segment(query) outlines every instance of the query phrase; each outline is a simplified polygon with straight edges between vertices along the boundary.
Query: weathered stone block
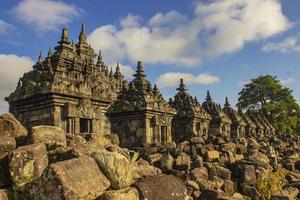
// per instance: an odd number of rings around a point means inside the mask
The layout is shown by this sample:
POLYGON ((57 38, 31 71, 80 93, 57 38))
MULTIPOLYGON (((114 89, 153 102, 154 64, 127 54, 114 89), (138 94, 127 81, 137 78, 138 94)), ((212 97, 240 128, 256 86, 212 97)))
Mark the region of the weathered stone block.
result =
POLYGON ((170 175, 158 175, 160 176, 149 177, 135 183, 134 185, 138 190, 140 194, 141 199, 153 200, 157 200, 161 199, 166 200, 184 200, 188 198, 186 186, 185 187, 184 183, 174 176, 170 175))
POLYGON ((218 166, 215 166, 209 170, 209 173, 210 175, 220 177, 220 178, 230 180, 231 176, 231 171, 229 169, 216 165, 218 166))
POLYGON ((119 190, 113 190, 105 192, 100 198, 99 200, 139 200, 139 194, 136 188, 130 187, 128 188, 127 188, 119 190))
POLYGON ((13 114, 9 113, 6 113, 0 116, 0 136, 7 136, 15 138, 17 142, 17 144, 24 144, 26 136, 28 135, 28 132, 20 122, 15 118, 13 114))
POLYGON ((16 142, 14 138, 5 136, 1 136, 3 137, 0 137, 0 187, 3 187, 8 186, 11 184, 9 172, 8 161, 8 155, 11 151, 15 150, 16 146, 16 142))
POLYGON ((99 197, 103 194, 106 189, 110 187, 110 183, 108 179, 103 175, 94 159, 90 157, 86 156, 81 157, 68 160, 51 164, 45 171, 41 179, 36 182, 31 188, 27 190, 28 199, 37 200, 49 200, 47 199, 56 200, 93 200, 99 197))
POLYGON ((184 171, 189 171, 191 167, 191 160, 190 156, 184 153, 180 153, 182 154, 178 155, 175 161, 175 165, 176 169, 184 171))
POLYGON ((156 154, 152 154, 147 157, 148 162, 152 165, 154 165, 158 163, 159 163, 162 158, 162 154, 158 153, 154 153, 156 154))
POLYGON ((202 191, 200 196, 199 199, 200 200, 217 200, 223 197, 225 195, 221 192, 216 190, 211 189, 207 189, 202 191))
POLYGON ((167 154, 169 155, 164 155, 161 160, 161 167, 162 171, 167 172, 173 169, 174 158, 171 155, 167 154))
POLYGON ((40 144, 34 144, 30 145, 22 146, 12 152, 10 156, 9 169, 10 174, 12 181, 14 187, 19 189, 23 186, 32 182, 40 177, 47 166, 48 164, 48 159, 47 155, 46 146, 42 143, 38 143, 40 144))
POLYGON ((12 193, 9 191, 5 189, 0 189, 0 200, 13 200, 14 199, 12 193))
POLYGON ((206 156, 207 160, 211 161, 216 160, 220 158, 220 153, 218 151, 214 150, 209 150, 211 151, 207 151, 206 156))
POLYGON ((193 180, 197 181, 198 180, 202 179, 204 180, 208 178, 208 172, 207 168, 203 167, 198 167, 200 168, 194 168, 192 171, 191 169, 191 173, 193 180))
POLYGON ((33 127, 30 136, 30 142, 35 143, 44 143, 49 150, 54 149, 58 147, 66 147, 67 144, 66 139, 66 135, 63 129, 59 128, 60 127, 42 125, 41 126, 37 126, 33 127))
POLYGON ((12 151, 15 150, 16 146, 16 142, 14 138, 6 136, 2 136, 2 138, 0 135, 0 159, 2 158, 12 151))
POLYGON ((293 200, 297 199, 297 194, 298 196, 299 190, 296 188, 289 187, 279 192, 274 192, 272 193, 271 200, 293 200))
POLYGON ((239 166, 239 174, 240 182, 243 183, 250 185, 254 185, 255 184, 257 179, 256 174, 255 167, 252 165, 241 165, 243 166, 239 166))
POLYGON ((158 175, 162 173, 162 171, 158 168, 155 167, 151 165, 146 161, 142 159, 139 159, 138 161, 133 164, 133 172, 134 180, 138 180, 144 178, 158 175))
POLYGON ((129 186, 133 183, 133 176, 132 165, 131 163, 126 157, 119 153, 106 151, 100 151, 96 153, 91 154, 93 155, 92 156, 96 161, 101 170, 110 181, 111 183, 111 187, 115 189, 120 189, 125 188, 129 186))

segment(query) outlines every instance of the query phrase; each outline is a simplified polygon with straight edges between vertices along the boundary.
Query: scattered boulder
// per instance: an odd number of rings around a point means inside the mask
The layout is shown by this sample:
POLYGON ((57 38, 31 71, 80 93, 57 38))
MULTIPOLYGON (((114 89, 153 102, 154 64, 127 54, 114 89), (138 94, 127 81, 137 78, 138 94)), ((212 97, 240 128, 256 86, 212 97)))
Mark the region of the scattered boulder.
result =
POLYGON ((205 167, 198 167, 200 168, 195 168, 191 170, 191 173, 193 180, 197 181, 198 180, 204 180, 208 179, 208 169, 205 167))
POLYGON ((166 200, 187 200, 188 198, 187 191, 186 187, 183 182, 174 176, 170 175, 158 175, 160 176, 149 177, 135 183, 134 182, 134 186, 138 189, 141 199, 153 200, 157 200, 161 199, 166 200))
POLYGON ((206 189, 202 191, 200 196, 199 199, 200 200, 219 200, 221 197, 226 196, 221 192, 216 190, 210 189, 206 189))
POLYGON ((172 170, 173 169, 174 159, 170 154, 166 154, 168 155, 164 155, 161 160, 161 165, 160 165, 163 172, 168 172, 172 170))
POLYGON ((210 175, 219 177, 223 179, 230 180, 231 178, 231 171, 229 169, 222 167, 218 165, 215 166, 209 170, 209 173, 210 175))
POLYGON ((67 144, 66 139, 66 135, 63 129, 59 128, 60 127, 42 125, 40 126, 36 126, 32 127, 32 129, 31 133, 29 137, 31 139, 29 139, 31 143, 44 143, 46 146, 48 150, 54 149, 58 147, 66 147, 67 144))
POLYGON ((134 180, 139 180, 143 178, 154 176, 158 175, 162 173, 161 169, 155 167, 151 165, 146 161, 142 159, 139 159, 138 161, 133 164, 133 174, 134 180))
POLYGON ((15 150, 16 146, 16 142, 14 138, 6 136, 2 136, 2 138, 0 135, 0 159, 4 157, 9 153, 14 150, 15 150))
POLYGON ((281 191, 275 192, 272 193, 271 200, 293 200, 297 199, 297 194, 298 196, 299 190, 297 188, 289 187, 281 191))
POLYGON ((110 181, 111 183, 111 187, 115 189, 120 189, 128 187, 133 183, 133 176, 132 165, 131 163, 126 157, 119 153, 106 151, 104 150, 105 151, 100 151, 96 153, 93 153, 92 156, 96 161, 101 170, 110 181))
POLYGON ((14 200, 13 195, 9 190, 4 189, 0 189, 0 200, 14 200))
POLYGON ((0 188, 3 187, 9 186, 11 184, 9 172, 8 161, 8 155, 11 151, 15 150, 16 146, 16 142, 14 138, 6 136, 2 136, 1 138, 0 136, 0 188))
POLYGON ((152 165, 158 165, 158 164, 162 158, 164 156, 160 153, 154 153, 156 154, 151 154, 147 157, 147 161, 152 165))
POLYGON ((139 195, 138 190, 132 187, 128 187, 130 188, 127 188, 119 190, 113 190, 105 192, 99 199, 100 200, 139 200, 139 195))
POLYGON ((189 171, 191 167, 191 160, 190 156, 185 153, 182 153, 178 155, 175 161, 175 168, 178 170, 185 171, 189 171))
POLYGON ((211 151, 207 151, 206 155, 206 159, 209 161, 218 160, 220 157, 220 153, 218 151, 214 150, 209 150, 211 151))
POLYGON ((9 113, 5 113, 0 116, 0 136, 5 136, 12 137, 16 139, 18 145, 23 145, 25 142, 26 137, 28 134, 28 132, 21 123, 21 122, 18 121, 13 114, 9 113))
POLYGON ((24 186, 32 182, 40 177, 48 164, 48 160, 46 148, 45 144, 41 143, 23 146, 22 146, 12 152, 10 156, 9 166, 9 170, 11 178, 14 188, 19 189, 24 186))
POLYGON ((68 160, 51 164, 44 173, 41 179, 40 179, 31 187, 26 191, 27 199, 38 200, 45 200, 49 199, 54 200, 94 200, 102 195, 106 189, 110 188, 110 182, 102 173, 99 169, 95 160, 90 157, 86 156, 81 157, 68 160))
POLYGON ((244 164, 246 165, 240 165, 238 171, 239 171, 238 175, 239 173, 239 182, 243 184, 244 183, 250 185, 255 185, 256 181, 257 180, 255 167, 252 165, 248 165, 244 164))

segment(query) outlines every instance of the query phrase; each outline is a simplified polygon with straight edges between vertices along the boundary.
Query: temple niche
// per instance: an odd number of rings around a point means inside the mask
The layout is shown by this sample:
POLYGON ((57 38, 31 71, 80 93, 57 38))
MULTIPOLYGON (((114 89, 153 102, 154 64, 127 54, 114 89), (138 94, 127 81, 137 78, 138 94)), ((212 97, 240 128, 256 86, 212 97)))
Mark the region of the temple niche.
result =
POLYGON ((257 126, 256 125, 246 113, 243 113, 241 109, 239 108, 238 107, 238 112, 241 117, 242 117, 246 124, 245 129, 245 136, 255 136, 256 134, 256 130, 257 126))
POLYGON ((176 112, 165 100, 159 91, 156 85, 152 88, 151 84, 145 77, 143 66, 140 60, 137 65, 137 69, 133 79, 128 85, 124 84, 122 90, 119 94, 116 101, 110 106, 108 113, 111 125, 112 132, 118 134, 121 142, 121 146, 130 147, 137 147, 146 144, 166 144, 172 141, 172 129, 171 131, 172 120, 176 112))
POLYGON ((229 102, 227 96, 225 99, 225 102, 223 110, 225 112, 232 122, 231 127, 231 136, 232 138, 236 138, 245 137, 245 128, 247 124, 246 123, 243 119, 239 112, 235 111, 231 106, 229 102))
POLYGON ((174 100, 170 99, 169 103, 172 107, 176 109, 176 115, 174 118, 172 125, 173 135, 173 139, 178 142, 179 142, 191 137, 201 137, 206 138, 208 137, 209 123, 212 117, 203 109, 201 105, 196 98, 194 98, 187 92, 187 88, 183 82, 183 79, 180 79, 180 84, 177 89, 178 93, 174 96, 174 100))
POLYGON ((123 76, 120 72, 120 67, 116 66, 116 71, 109 70, 108 66, 104 64, 100 50, 96 63, 95 62, 96 55, 94 51, 88 43, 84 25, 82 25, 78 43, 70 42, 68 36, 68 31, 65 27, 62 31, 61 39, 58 44, 54 49, 54 53, 50 48, 46 59, 40 53, 37 63, 33 66, 33 70, 25 74, 20 79, 16 90, 5 99, 9 102, 11 112, 29 129, 33 126, 38 125, 52 125, 62 127, 66 132, 75 134, 82 133, 101 133, 103 134, 110 133, 110 125, 106 115, 109 104, 115 100, 119 91, 121 90, 123 82, 123 76))
POLYGON ((256 133, 257 137, 259 135, 263 136, 265 133, 265 127, 262 122, 260 118, 252 114, 250 114, 250 116, 251 120, 255 123, 256 127, 256 133))
POLYGON ((211 96, 210 95, 209 91, 207 91, 207 95, 205 101, 206 102, 203 102, 202 106, 206 112, 207 112, 211 115, 212 119, 209 124, 209 135, 216 136, 220 136, 228 138, 230 138, 231 132, 231 126, 232 122, 225 112, 222 110, 221 105, 213 101, 211 96))

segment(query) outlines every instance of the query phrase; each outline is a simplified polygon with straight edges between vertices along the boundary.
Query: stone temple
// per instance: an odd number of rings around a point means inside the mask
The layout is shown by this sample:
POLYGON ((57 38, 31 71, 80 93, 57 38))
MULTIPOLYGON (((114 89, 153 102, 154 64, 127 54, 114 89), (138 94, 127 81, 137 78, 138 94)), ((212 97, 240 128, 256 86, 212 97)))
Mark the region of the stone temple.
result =
POLYGON ((123 82, 123 77, 118 66, 115 72, 109 69, 104 63, 100 52, 98 56, 97 63, 93 63, 96 56, 94 51, 88 43, 84 24, 79 36, 79 42, 76 44, 69 42, 68 33, 67 29, 63 29, 61 38, 53 53, 50 49, 45 60, 40 53, 37 63, 33 66, 33 70, 24 74, 18 83, 16 90, 6 98, 10 107, 9 111, 15 115, 19 121, 23 123, 26 128, 30 129, 32 126, 44 124, 58 126, 62 128, 67 132, 75 134, 79 133, 88 132, 110 133, 110 125, 106 116, 107 108, 117 97, 117 93, 121 90, 123 82))
POLYGON ((135 78, 130 82, 128 87, 125 83, 116 101, 111 106, 109 110, 109 115, 112 126, 112 131, 118 134, 121 139, 121 146, 138 146, 144 143, 153 144, 157 143, 162 144, 166 144, 172 141, 172 121, 176 111, 165 100, 159 91, 156 85, 152 88, 151 84, 145 77, 142 62, 139 61, 137 67, 136 73, 134 75, 135 78))
POLYGON ((203 104, 189 94, 182 78, 174 98, 166 102, 156 85, 152 86, 145 74, 142 62, 138 62, 134 79, 128 83, 121 74, 119 64, 114 71, 105 64, 100 51, 97 57, 94 51, 87 42, 87 36, 83 24, 79 37, 78 43, 70 42, 68 36, 68 30, 64 28, 58 45, 54 48, 54 52, 50 49, 46 58, 40 54, 37 62, 33 67, 32 71, 26 73, 20 78, 15 91, 5 98, 9 105, 9 110, 28 130, 37 125, 51 125, 60 127, 68 133, 75 134, 85 133, 104 134, 115 133, 119 135, 121 146, 130 147, 138 147, 146 144, 153 145, 164 145, 174 141, 179 142, 192 137, 201 137, 205 139, 212 137, 238 138, 248 135, 255 135, 274 134, 275 130, 265 117, 245 114, 241 110, 235 111, 229 103, 227 97, 224 107, 212 100, 209 91, 203 104))

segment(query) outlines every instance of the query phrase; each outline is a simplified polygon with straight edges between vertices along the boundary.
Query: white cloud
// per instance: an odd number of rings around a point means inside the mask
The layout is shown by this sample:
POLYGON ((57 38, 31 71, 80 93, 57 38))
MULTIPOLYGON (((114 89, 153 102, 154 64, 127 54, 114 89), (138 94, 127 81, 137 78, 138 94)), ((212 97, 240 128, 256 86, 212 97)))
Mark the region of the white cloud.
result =
POLYGON ((32 59, 28 57, 13 55, 15 54, 0 54, 0 66, 1 70, 0 77, 0 112, 8 111, 7 110, 7 105, 5 101, 4 102, 4 97, 8 96, 11 92, 15 90, 17 83, 18 78, 20 77, 26 72, 30 70, 34 63, 32 59))
POLYGON ((296 37, 289 37, 280 42, 268 43, 263 46, 262 51, 266 52, 270 52, 275 51, 273 52, 288 53, 292 53, 294 52, 299 53, 300 51, 300 43, 298 38, 296 37))
POLYGON ((288 85, 295 82, 296 80, 295 79, 290 77, 290 78, 285 79, 281 79, 280 82, 284 85, 288 85))
POLYGON ((127 28, 134 27, 138 27, 139 25, 139 23, 140 17, 136 15, 128 14, 126 18, 122 19, 121 19, 120 23, 122 27, 126 28, 127 26, 127 28))
POLYGON ((248 42, 268 38, 286 30, 291 26, 291 23, 282 12, 280 1, 276 0, 217 0, 210 3, 196 3, 193 16, 186 16, 176 11, 172 11, 164 13, 157 13, 144 24, 140 24, 140 17, 130 14, 126 18, 121 20, 120 25, 107 25, 96 28, 89 36, 89 41, 95 49, 102 49, 107 58, 110 62, 121 61, 129 61, 134 64, 137 60, 141 60, 147 63, 158 63, 191 66, 197 66, 205 59, 214 57, 240 50, 248 42))
POLYGON ((61 1, 53 0, 22 0, 13 10, 14 15, 21 21, 37 29, 37 31, 42 32, 48 31, 57 30, 60 26, 65 25, 71 21, 75 17, 79 16, 82 11, 79 8, 72 4, 68 4, 61 1))
POLYGON ((11 30, 15 29, 15 27, 11 24, 10 24, 5 21, 0 19, 0 35, 3 34, 4 34, 11 30))
POLYGON ((220 81, 219 77, 211 75, 206 73, 202 73, 197 76, 194 76, 193 74, 177 72, 169 72, 167 73, 161 74, 157 79, 156 81, 157 85, 161 88, 170 87, 174 87, 179 85, 179 81, 181 78, 184 79, 184 82, 189 85, 196 84, 211 84, 215 83, 220 82, 220 81))

